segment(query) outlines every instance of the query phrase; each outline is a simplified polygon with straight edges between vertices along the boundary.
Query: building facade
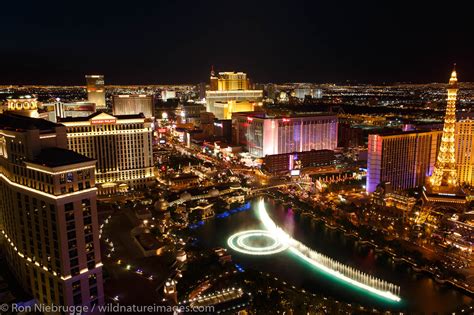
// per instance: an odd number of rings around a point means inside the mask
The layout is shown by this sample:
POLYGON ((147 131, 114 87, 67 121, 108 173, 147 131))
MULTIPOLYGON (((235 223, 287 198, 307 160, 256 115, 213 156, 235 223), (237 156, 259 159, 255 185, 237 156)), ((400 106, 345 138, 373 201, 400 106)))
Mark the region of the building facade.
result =
POLYGON ((173 99, 177 98, 176 91, 172 90, 162 90, 161 93, 161 97, 162 101, 166 102, 169 99, 173 99))
POLYGON ((217 76, 214 73, 214 71, 211 71, 210 84, 210 89, 214 91, 219 91, 242 90, 246 90, 250 89, 250 85, 249 78, 247 78, 247 74, 242 72, 219 72, 217 76))
POLYGON ((178 118, 180 123, 191 123, 196 126, 200 126, 200 121, 201 113, 206 112, 206 108, 204 103, 198 102, 186 102, 186 103, 178 105, 176 109, 175 113, 178 118))
POLYGON ((105 83, 103 75, 86 75, 86 86, 88 97, 88 101, 95 104, 97 110, 103 110, 107 109, 105 95, 105 83))
POLYGON ((212 113, 219 119, 231 119, 233 113, 242 112, 249 112, 254 111, 256 107, 262 105, 263 94, 263 90, 254 90, 252 89, 246 74, 242 72, 221 72, 216 76, 212 70, 210 81, 210 90, 206 92, 207 111, 212 113))
POLYGON ((113 95, 112 98, 113 115, 133 115, 143 113, 146 118, 154 117, 154 100, 152 95, 135 94, 127 94, 125 95, 113 95))
POLYGON ((102 304, 104 299, 96 199, 97 190, 94 185, 95 160, 89 158, 67 149, 66 127, 44 120, 8 114, 0 115, 0 228, 4 238, 5 256, 12 272, 26 291, 30 293, 39 303, 69 306, 78 305, 90 306, 94 304, 102 304))
POLYGON ((390 182, 394 190, 399 190, 413 188, 419 186, 424 185, 426 177, 432 174, 441 138, 442 131, 430 131, 426 132, 414 132, 390 134, 369 134, 368 147, 367 183, 366 188, 369 193, 374 192, 379 184, 385 182, 390 182))
POLYGON ((96 112, 96 107, 94 103, 88 102, 72 102, 68 103, 62 102, 59 100, 53 103, 46 103, 42 104, 42 109, 46 110, 47 120, 54 122, 57 122, 58 118, 75 117, 86 117, 91 115, 96 112))
POLYGON ((469 119, 464 119, 457 122, 456 127, 455 139, 456 143, 456 166, 457 170, 458 178, 460 185, 465 185, 474 186, 474 120, 467 118, 469 119))
POLYGON ((298 152, 282 154, 273 155, 269 155, 265 156, 263 165, 266 170, 271 173, 285 172, 289 172, 297 167, 297 163, 301 168, 309 167, 313 167, 334 165, 336 161, 334 151, 330 150, 313 150, 296 153, 298 152))
POLYGON ((108 194, 118 192, 124 192, 132 188, 142 188, 154 182, 152 154, 152 123, 142 115, 129 115, 115 116, 104 113, 97 113, 86 118, 66 118, 60 122, 67 127, 67 140, 69 149, 97 160, 96 173, 96 182, 100 194, 108 194))
POLYGON ((334 150, 337 146, 338 123, 337 116, 324 114, 320 115, 283 117, 269 117, 264 114, 252 113, 247 114, 243 113, 238 113, 233 115, 233 121, 235 142, 243 146, 253 157, 262 157, 269 155, 316 150, 334 150))
POLYGON ((311 88, 307 87, 302 87, 294 89, 295 97, 301 100, 303 100, 307 97, 321 99, 322 97, 322 90, 320 89, 311 88))
POLYGON ((24 94, 26 95, 19 94, 21 95, 11 95, 7 96, 1 112, 8 112, 29 117, 38 118, 39 116, 38 109, 38 105, 37 96, 33 95, 24 94))

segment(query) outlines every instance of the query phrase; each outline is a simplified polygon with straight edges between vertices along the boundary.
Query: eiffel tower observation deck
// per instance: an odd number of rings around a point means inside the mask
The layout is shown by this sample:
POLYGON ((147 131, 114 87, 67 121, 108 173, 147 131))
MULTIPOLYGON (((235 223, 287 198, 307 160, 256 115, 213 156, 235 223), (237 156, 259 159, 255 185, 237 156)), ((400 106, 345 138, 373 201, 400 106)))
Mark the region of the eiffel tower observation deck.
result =
POLYGON ((455 69, 453 69, 447 90, 448 96, 442 136, 440 147, 432 176, 429 179, 428 184, 425 188, 423 193, 426 200, 430 203, 443 203, 455 205, 464 205, 466 201, 465 195, 460 186, 458 180, 456 166, 455 144, 456 112, 456 103, 458 87, 457 84, 457 74, 455 69))

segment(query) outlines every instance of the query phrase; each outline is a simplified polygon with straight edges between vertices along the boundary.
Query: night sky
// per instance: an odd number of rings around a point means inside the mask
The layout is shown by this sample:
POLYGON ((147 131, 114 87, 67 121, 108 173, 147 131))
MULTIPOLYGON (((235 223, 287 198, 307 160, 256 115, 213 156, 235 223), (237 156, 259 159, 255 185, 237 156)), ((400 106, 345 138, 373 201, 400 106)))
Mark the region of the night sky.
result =
POLYGON ((101 1, 58 1, 4 1, 0 10, 0 84, 84 84, 84 75, 88 73, 104 73, 107 84, 163 84, 208 82, 211 64, 219 71, 246 71, 254 82, 365 82, 446 82, 453 62, 457 63, 459 79, 463 81, 474 81, 474 27, 471 10, 462 6, 462 2, 448 1, 442 5, 427 1, 425 5, 415 4, 415 0, 405 3, 396 0, 391 4, 362 1, 234 1, 156 1, 152 2, 132 1, 116 1, 105 4, 101 1))

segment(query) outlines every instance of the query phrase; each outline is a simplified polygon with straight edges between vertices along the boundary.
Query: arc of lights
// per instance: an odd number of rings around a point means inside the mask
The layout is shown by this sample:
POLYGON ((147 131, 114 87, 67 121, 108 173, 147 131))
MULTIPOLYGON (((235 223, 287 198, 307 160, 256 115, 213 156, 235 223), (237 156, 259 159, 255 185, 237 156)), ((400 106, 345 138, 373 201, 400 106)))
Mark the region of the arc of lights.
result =
POLYGON ((252 230, 239 232, 229 237, 228 242, 229 247, 236 251, 251 255, 267 255, 279 253, 287 249, 299 258, 314 267, 348 284, 368 292, 395 302, 400 302, 400 287, 396 285, 372 276, 338 262, 311 249, 293 238, 282 229, 276 225, 267 213, 263 199, 260 199, 258 206, 258 214, 259 218, 266 230, 252 230), (246 243, 246 240, 253 237, 264 237, 272 240, 271 244, 266 246, 253 246, 246 243))

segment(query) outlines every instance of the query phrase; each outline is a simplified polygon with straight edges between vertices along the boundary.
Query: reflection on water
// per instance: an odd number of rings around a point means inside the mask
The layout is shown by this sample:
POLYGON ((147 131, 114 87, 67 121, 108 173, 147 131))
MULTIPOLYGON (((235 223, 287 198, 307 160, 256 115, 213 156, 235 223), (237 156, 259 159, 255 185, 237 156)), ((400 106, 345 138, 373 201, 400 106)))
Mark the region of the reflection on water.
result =
MULTIPOLYGON (((271 273, 288 282, 306 290, 333 297, 342 301, 359 303, 368 307, 372 306, 381 309, 401 309, 413 311, 423 311, 427 313, 438 312, 445 313, 453 310, 458 306, 469 303, 473 300, 463 293, 448 286, 441 286, 427 276, 415 273, 408 266, 395 263, 385 255, 376 252, 372 249, 344 236, 341 232, 327 228, 323 224, 295 214, 289 210, 268 200, 267 209, 273 220, 295 238, 319 252, 360 270, 401 286, 402 303, 388 303, 358 290, 352 289, 336 281, 297 259, 287 251, 269 256, 253 256, 232 252, 234 260, 240 264, 244 269, 251 268, 271 273)), ((213 247, 218 246, 227 247, 227 238, 238 231, 261 228, 253 206, 249 211, 235 211, 229 215, 207 221, 193 231, 206 246, 213 247)))

